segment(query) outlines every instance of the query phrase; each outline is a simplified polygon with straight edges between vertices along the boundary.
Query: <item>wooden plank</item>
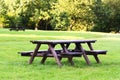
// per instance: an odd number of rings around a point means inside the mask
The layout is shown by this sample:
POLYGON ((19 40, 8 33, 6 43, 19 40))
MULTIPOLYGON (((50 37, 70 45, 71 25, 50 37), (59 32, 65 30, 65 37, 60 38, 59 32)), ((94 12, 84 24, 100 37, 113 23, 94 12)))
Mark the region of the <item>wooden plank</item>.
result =
POLYGON ((43 44, 61 44, 64 43, 62 44, 75 43, 88 43, 86 42, 95 43, 97 41, 95 40, 36 40, 32 41, 29 42, 32 42, 34 44, 40 44, 38 43, 43 44))
POLYGON ((87 55, 94 55, 103 54, 103 55, 107 53, 107 51, 105 50, 92 50, 90 51, 85 51, 87 55))
POLYGON ((54 45, 50 44, 48 44, 49 48, 49 49, 52 53, 58 65, 61 67, 62 65, 57 55, 57 54, 54 49, 54 45))
POLYGON ((31 57, 29 61, 29 65, 30 64, 33 62, 34 58, 37 54, 39 47, 40 49, 41 44, 37 44, 37 45, 34 51, 32 56, 31 57))
POLYGON ((76 49, 77 49, 81 51, 84 58, 87 64, 90 65, 90 61, 88 57, 85 52, 85 51, 80 43, 75 43, 76 47, 76 49))
POLYGON ((100 61, 98 57, 99 54, 106 54, 107 51, 105 50, 93 50, 89 51, 85 51, 86 55, 93 55, 97 63, 100 63, 100 61))

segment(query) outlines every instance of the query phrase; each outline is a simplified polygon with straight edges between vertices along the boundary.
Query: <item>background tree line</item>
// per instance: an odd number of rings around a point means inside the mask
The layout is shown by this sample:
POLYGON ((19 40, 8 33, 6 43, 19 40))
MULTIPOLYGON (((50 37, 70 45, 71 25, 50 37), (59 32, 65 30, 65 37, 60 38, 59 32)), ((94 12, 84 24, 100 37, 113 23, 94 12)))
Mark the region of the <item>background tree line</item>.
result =
POLYGON ((82 31, 80 30, 88 31, 92 31, 109 32, 113 31, 118 32, 120 29, 120 0, 11 0, 13 1, 7 0, 0 0, 0 24, 3 24, 4 27, 15 27, 22 26, 26 28, 32 29, 51 30, 63 30, 82 31))

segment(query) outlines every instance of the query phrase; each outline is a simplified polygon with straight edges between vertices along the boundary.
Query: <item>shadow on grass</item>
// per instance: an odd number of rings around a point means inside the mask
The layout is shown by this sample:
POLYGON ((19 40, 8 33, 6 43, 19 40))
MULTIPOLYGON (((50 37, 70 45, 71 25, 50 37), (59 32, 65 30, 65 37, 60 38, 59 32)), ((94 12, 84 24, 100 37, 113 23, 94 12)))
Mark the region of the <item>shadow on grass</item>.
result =
POLYGON ((86 64, 85 60, 78 58, 80 59, 74 59, 73 62, 74 60, 74 65, 71 65, 68 61, 67 59, 64 59, 60 62, 62 62, 62 67, 59 67, 53 58, 52 59, 50 58, 47 59, 45 63, 46 64, 41 64, 40 62, 41 58, 37 59, 35 59, 32 64, 29 65, 28 62, 29 59, 19 60, 21 61, 12 62, 11 64, 7 64, 13 66, 24 67, 34 69, 38 68, 39 69, 44 69, 59 68, 69 68, 67 67, 72 68, 74 68, 79 69, 79 68, 83 69, 92 68, 106 68, 110 67, 108 68, 115 67, 120 67, 120 61, 112 61, 106 62, 108 61, 103 61, 100 63, 98 65, 98 62, 97 64, 95 60, 91 60, 91 64, 89 65, 86 64))

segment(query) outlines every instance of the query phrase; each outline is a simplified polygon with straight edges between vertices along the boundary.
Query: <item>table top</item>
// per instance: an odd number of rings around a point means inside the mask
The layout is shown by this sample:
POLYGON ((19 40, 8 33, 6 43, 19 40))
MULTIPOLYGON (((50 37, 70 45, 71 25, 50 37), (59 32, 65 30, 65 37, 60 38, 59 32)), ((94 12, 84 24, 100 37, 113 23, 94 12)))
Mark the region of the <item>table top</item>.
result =
POLYGON ((37 43, 44 44, 54 44, 67 43, 89 43, 87 42, 93 43, 97 41, 95 40, 32 40, 34 41, 29 41, 35 44, 39 44, 37 43))

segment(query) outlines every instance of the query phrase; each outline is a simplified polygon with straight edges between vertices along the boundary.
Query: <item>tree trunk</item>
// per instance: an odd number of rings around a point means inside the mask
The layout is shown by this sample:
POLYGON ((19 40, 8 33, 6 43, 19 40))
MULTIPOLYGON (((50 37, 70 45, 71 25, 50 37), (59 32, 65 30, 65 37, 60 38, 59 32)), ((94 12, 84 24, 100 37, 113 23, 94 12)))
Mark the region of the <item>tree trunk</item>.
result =
POLYGON ((38 29, 38 24, 36 23, 35 27, 35 31, 39 30, 38 29))

